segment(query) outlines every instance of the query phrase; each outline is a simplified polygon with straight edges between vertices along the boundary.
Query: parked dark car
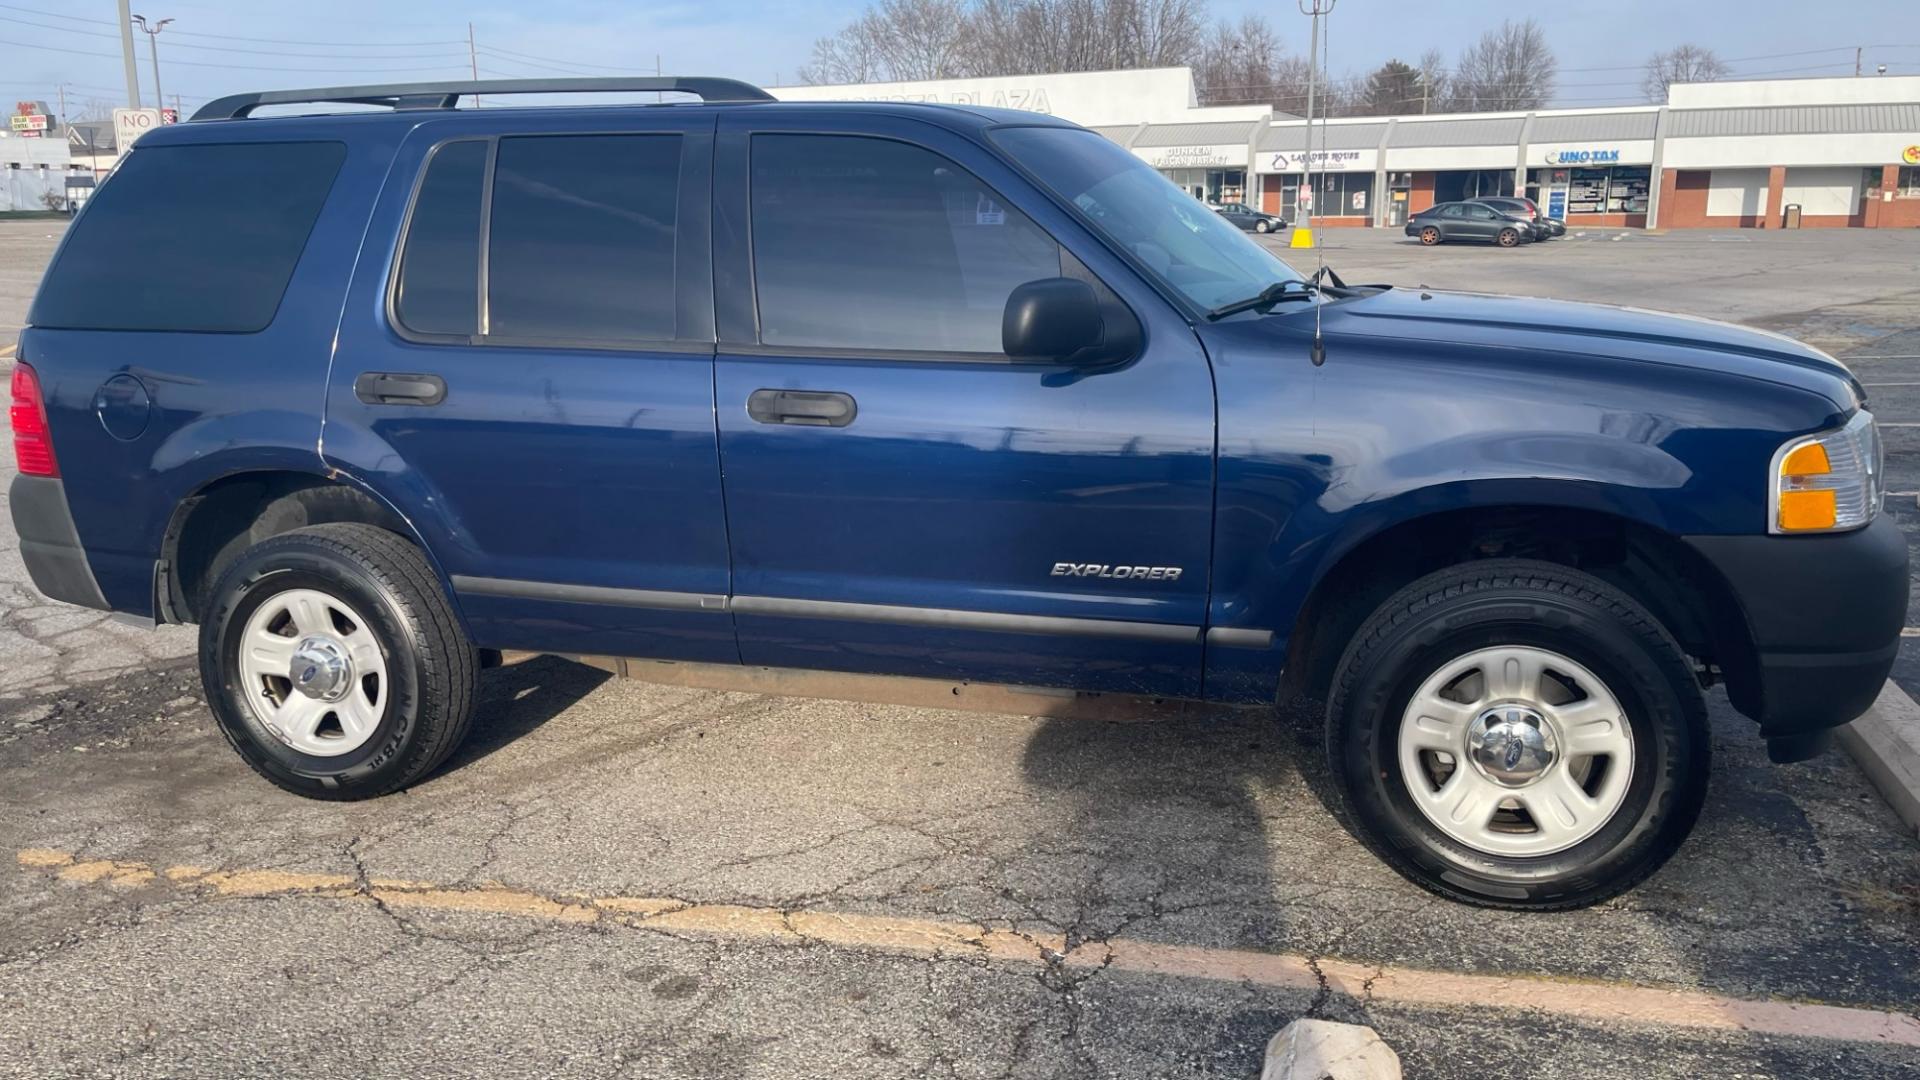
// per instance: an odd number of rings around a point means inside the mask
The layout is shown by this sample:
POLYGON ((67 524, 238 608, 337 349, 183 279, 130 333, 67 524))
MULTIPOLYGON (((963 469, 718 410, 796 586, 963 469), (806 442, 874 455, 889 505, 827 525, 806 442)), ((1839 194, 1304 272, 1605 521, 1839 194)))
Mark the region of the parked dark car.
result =
POLYGON ((1464 241, 1493 243, 1503 247, 1515 247, 1534 242, 1535 231, 1531 221, 1504 213, 1480 202, 1464 201, 1438 204, 1410 217, 1404 229, 1405 235, 1418 238, 1423 245, 1431 246, 1444 242, 1464 241))
POLYGON ((1287 222, 1279 216, 1266 213, 1241 203, 1212 204, 1212 208, 1230 222, 1244 231, 1264 233, 1280 230, 1287 226, 1287 222))
MULTIPOLYGON (((1109 139, 1036 112, 884 102, 787 103, 732 80, 644 78, 431 84, 233 95, 145 135, 69 228, 28 313, 11 382, 18 554, 41 593, 142 624, 199 623, 200 671, 214 721, 249 767, 311 799, 360 799, 400 790, 439 768, 470 731, 479 673, 509 650, 856 672, 1266 705, 1290 696, 1325 699, 1331 791, 1341 817, 1385 862, 1429 890, 1478 905, 1557 909, 1595 902, 1639 883, 1678 848, 1702 807, 1712 745, 1702 687, 1720 680, 1780 761, 1809 757, 1880 693, 1907 615, 1907 543, 1882 506, 1881 441, 1861 382, 1824 352, 1772 333, 1626 308, 1344 283, 1324 269, 1306 278, 1109 139), (459 109, 462 96, 574 91, 694 93, 705 104, 459 109), (339 101, 396 109, 249 119, 258 106, 339 101)), ((1469 203, 1419 215, 1409 232, 1465 223, 1519 242, 1521 223, 1469 203)))
POLYGON ((1524 197, 1508 196, 1489 196, 1474 200, 1493 207, 1503 213, 1528 220, 1535 226, 1536 239, 1549 239, 1565 235, 1566 229, 1564 222, 1546 215, 1533 200, 1524 197))

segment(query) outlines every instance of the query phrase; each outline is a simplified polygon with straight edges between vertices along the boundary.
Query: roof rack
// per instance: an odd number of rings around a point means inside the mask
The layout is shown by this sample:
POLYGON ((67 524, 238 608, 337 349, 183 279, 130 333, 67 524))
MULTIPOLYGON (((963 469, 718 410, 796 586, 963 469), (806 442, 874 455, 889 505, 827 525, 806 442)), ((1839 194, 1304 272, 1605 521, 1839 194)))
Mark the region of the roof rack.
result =
POLYGON ((693 94, 710 103, 772 102, 776 99, 762 89, 738 80, 709 77, 581 77, 577 78, 493 80, 391 84, 245 93, 223 97, 205 104, 193 114, 192 121, 242 119, 257 108, 271 105, 317 103, 384 105, 399 110, 453 109, 461 96, 563 93, 678 92, 693 94))

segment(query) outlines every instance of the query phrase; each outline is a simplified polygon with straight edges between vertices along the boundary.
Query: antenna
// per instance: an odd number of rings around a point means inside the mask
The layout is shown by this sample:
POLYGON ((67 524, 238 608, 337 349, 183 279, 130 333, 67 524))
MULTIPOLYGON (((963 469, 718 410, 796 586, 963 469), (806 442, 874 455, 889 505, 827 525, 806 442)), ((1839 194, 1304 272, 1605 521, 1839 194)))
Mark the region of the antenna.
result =
MULTIPOLYGON (((1306 124, 1306 152, 1303 163, 1303 177, 1308 193, 1305 217, 1310 233, 1313 204, 1317 199, 1312 170, 1313 158, 1312 148, 1313 110, 1318 69, 1326 66, 1329 53, 1330 17, 1327 34, 1321 34, 1321 18, 1331 14, 1338 0, 1297 0, 1301 13, 1311 16, 1312 33, 1309 52, 1309 88, 1306 124)), ((1321 309, 1324 303, 1316 292, 1314 300, 1314 332, 1311 354, 1312 363, 1317 367, 1324 364, 1325 358, 1321 324, 1321 309)), ((1314 243, 1317 259, 1317 269, 1314 279, 1316 285, 1326 277, 1327 271, 1324 255, 1324 246, 1316 236, 1314 243)), ((1327 137, 1323 103, 1320 129, 1322 162, 1326 161, 1327 137)))

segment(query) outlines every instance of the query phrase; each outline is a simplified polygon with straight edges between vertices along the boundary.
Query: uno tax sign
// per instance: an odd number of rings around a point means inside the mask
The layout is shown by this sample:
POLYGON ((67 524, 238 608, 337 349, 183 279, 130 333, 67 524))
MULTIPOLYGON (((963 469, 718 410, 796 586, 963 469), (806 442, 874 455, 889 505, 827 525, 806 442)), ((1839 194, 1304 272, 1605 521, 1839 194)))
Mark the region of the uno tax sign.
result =
POLYGON ((1616 164, 1621 161, 1622 151, 1617 149, 1606 149, 1552 150, 1545 155, 1545 163, 1551 165, 1597 165, 1616 164))

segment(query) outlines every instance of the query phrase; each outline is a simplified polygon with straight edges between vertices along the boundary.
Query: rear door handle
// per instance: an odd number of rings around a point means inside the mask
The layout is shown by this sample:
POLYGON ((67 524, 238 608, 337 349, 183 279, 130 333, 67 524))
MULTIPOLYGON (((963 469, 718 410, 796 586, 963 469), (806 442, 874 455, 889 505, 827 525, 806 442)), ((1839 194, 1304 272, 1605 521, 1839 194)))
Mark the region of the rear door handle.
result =
POLYGON ((747 404, 750 418, 761 423, 843 427, 852 423, 857 413, 856 400, 849 394, 838 392, 762 389, 751 393, 747 404))
POLYGON ((357 398, 366 404, 425 406, 437 405, 446 397, 445 381, 437 375, 418 373, 366 372, 356 378, 354 388, 357 398))

